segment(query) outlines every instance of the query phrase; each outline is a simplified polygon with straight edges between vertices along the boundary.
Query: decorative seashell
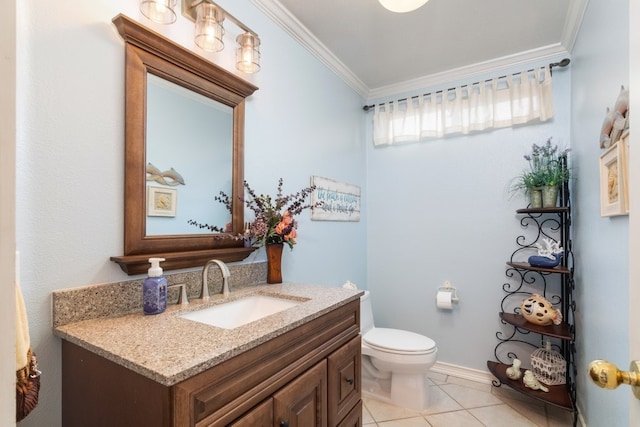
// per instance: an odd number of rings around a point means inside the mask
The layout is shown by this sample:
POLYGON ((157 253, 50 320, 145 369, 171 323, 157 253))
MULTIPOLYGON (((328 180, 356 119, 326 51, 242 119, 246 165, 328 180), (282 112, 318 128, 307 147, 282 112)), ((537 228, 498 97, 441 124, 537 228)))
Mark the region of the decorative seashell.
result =
POLYGON ((532 294, 530 297, 523 300, 521 306, 521 314, 527 321, 534 324, 546 326, 552 324, 559 325, 562 321, 562 314, 560 310, 556 309, 543 297, 537 294, 532 294))
POLYGON ((532 371, 530 370, 526 370, 523 378, 523 382, 525 386, 534 390, 540 390, 544 392, 548 392, 550 390, 549 389, 540 383, 535 377, 532 371))
POLYGON ((506 369, 506 376, 510 379, 514 380, 518 380, 521 376, 521 369, 520 371, 521 361, 517 358, 513 360, 513 365, 510 367, 506 369))

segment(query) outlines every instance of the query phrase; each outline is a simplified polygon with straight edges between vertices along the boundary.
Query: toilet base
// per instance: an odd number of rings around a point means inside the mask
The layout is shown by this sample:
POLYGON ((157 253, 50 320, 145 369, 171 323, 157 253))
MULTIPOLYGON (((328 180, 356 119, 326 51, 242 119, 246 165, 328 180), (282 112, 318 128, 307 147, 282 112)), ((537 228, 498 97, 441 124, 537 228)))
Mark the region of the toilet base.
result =
POLYGON ((362 395, 401 407, 418 411, 423 411, 427 409, 429 405, 429 381, 425 374, 399 374, 393 373, 391 379, 379 379, 370 377, 363 375, 362 380, 362 395))

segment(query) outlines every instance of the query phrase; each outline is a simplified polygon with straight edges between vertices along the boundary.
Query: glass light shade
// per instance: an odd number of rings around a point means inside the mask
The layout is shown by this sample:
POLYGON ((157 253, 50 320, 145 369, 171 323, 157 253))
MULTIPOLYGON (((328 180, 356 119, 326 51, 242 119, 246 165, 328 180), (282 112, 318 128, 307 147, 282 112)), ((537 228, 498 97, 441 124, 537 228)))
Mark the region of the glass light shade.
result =
POLYGON ((404 13, 412 11, 417 9, 425 4, 429 0, 379 0, 380 4, 387 9, 393 12, 400 13, 404 13))
POLYGON ((250 33, 245 33, 238 36, 236 39, 238 46, 236 50, 236 68, 240 71, 247 73, 254 73, 260 71, 260 53, 259 48, 260 44, 260 40, 257 36, 250 33))
POLYGON ((176 14, 174 10, 176 4, 176 0, 140 0, 140 10, 143 15, 154 22, 162 24, 171 24, 176 21, 176 14))
POLYGON ((221 51, 224 47, 223 37, 224 33, 223 22, 225 18, 223 11, 213 4, 204 2, 199 4, 196 8, 197 17, 195 27, 195 42, 197 46, 206 51, 215 52, 221 51))

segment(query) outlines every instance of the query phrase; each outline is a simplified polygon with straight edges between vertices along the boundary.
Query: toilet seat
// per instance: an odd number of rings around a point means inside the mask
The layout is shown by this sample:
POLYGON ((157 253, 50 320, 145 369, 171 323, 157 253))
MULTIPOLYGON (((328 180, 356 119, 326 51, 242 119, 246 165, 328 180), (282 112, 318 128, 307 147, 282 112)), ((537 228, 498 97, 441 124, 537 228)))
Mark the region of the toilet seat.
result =
POLYGON ((402 330, 387 328, 378 328, 374 327, 362 336, 363 342, 368 346, 379 351, 387 353, 411 355, 424 355, 433 353, 437 350, 435 342, 431 339, 427 337, 413 332, 402 330))

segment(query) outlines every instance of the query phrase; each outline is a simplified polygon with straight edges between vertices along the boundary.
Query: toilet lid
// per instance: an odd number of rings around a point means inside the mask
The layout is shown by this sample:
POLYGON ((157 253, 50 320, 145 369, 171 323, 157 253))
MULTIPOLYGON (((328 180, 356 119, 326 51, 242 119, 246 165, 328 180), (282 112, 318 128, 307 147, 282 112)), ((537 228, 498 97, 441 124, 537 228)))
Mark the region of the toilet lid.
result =
POLYGON ((362 338, 365 343, 371 347, 392 352, 403 353, 423 354, 433 352, 436 347, 435 341, 425 336, 409 331, 386 328, 371 328, 362 338))

